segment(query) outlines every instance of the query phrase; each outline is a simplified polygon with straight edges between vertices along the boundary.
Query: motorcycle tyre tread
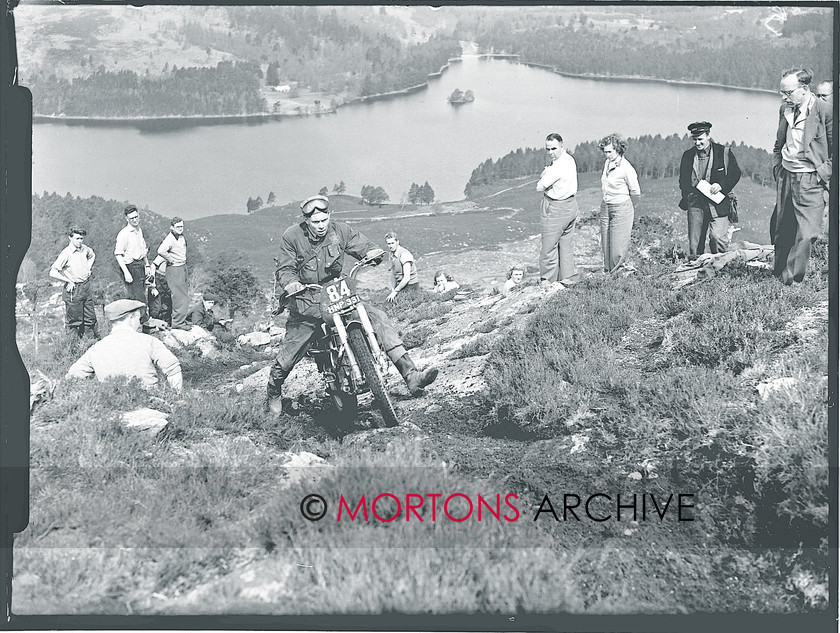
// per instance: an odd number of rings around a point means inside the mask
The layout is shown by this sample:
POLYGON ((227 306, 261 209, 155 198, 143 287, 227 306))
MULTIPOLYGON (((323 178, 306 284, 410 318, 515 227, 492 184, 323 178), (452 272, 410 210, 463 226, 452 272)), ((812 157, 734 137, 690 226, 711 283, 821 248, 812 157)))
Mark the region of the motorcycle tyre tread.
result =
POLYGON ((348 330, 348 342, 365 377, 368 385, 380 409, 385 427, 394 427, 400 425, 396 412, 377 369, 363 332, 360 328, 355 327, 348 330))

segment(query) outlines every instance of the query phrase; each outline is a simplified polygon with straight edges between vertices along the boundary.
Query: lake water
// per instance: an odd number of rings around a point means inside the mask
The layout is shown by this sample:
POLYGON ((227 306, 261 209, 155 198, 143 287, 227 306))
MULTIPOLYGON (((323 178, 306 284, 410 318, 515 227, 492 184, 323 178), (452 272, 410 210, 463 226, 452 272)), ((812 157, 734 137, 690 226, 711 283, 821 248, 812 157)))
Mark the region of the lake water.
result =
POLYGON ((570 148, 617 130, 628 135, 685 133, 687 124, 698 119, 714 122, 713 137, 720 142, 740 142, 772 150, 780 98, 773 94, 731 89, 646 82, 614 81, 570 78, 505 60, 465 57, 429 83, 429 88, 406 96, 342 107, 335 115, 277 120, 256 124, 234 123, 180 127, 169 124, 150 131, 131 126, 94 126, 36 122, 33 137, 33 190, 128 200, 164 215, 180 215, 188 219, 223 213, 245 213, 248 196, 267 198, 272 190, 280 202, 303 198, 343 180, 349 193, 357 195, 363 185, 383 186, 393 202, 399 202, 412 183, 430 182, 438 200, 460 200, 473 169, 488 158, 498 158, 520 147, 541 147, 546 134, 557 130, 570 148), (445 99, 456 88, 475 92, 475 102, 453 107, 445 99))

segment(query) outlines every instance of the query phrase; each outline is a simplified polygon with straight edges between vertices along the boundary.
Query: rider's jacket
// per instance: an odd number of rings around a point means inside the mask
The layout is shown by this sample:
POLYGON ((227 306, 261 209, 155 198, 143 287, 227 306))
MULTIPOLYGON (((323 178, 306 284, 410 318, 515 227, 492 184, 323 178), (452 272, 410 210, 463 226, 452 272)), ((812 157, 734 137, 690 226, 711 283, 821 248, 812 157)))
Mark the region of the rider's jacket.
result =
MULTIPOLYGON (((370 240, 347 224, 331 219, 326 235, 318 241, 310 234, 306 222, 291 226, 282 236, 277 275, 278 282, 282 288, 296 280, 304 284, 321 284, 340 275, 345 252, 358 259, 362 259, 368 251, 377 248, 370 240)), ((319 301, 320 293, 314 289, 307 289, 291 302, 290 311, 309 316, 320 317, 319 301)))

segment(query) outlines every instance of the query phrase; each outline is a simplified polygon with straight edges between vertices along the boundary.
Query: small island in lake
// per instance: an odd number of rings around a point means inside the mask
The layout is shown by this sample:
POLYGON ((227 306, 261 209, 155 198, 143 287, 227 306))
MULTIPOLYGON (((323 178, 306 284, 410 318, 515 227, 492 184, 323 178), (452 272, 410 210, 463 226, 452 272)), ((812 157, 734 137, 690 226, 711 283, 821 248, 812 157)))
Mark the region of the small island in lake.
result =
POLYGON ((459 89, 456 88, 453 92, 449 97, 448 100, 450 104, 461 104, 473 102, 475 99, 473 92, 471 90, 467 90, 463 92, 459 89))

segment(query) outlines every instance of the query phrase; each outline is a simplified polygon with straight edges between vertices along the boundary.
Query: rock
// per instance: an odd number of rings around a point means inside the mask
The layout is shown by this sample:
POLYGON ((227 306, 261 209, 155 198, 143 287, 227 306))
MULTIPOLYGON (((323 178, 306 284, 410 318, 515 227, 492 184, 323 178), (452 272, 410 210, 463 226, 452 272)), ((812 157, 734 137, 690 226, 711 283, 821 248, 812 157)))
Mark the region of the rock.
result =
POLYGON ((788 392, 798 384, 797 379, 792 377, 780 377, 768 382, 757 384, 756 389, 763 400, 767 400, 772 393, 778 392, 784 390, 788 392))
POLYGON ((121 421, 124 427, 133 430, 144 432, 153 437, 157 435, 160 431, 168 425, 168 420, 166 414, 158 410, 147 408, 143 408, 130 412, 126 412, 121 415, 121 421))
POLYGON ((159 337, 164 344, 171 349, 179 349, 196 343, 201 340, 212 340, 214 335, 199 326, 194 326, 189 330, 171 329, 161 333, 159 337))
POLYGON ((39 370, 35 370, 34 375, 30 377, 30 413, 33 411, 36 405, 51 398, 56 385, 57 384, 39 370))
POLYGON ((283 337, 285 334, 285 328, 277 326, 271 326, 268 331, 269 335, 272 337, 278 336, 283 337))
POLYGON ((285 452, 280 454, 280 459, 285 460, 282 465, 285 470, 285 475, 279 483, 280 488, 287 488, 297 484, 305 482, 316 483, 324 472, 328 469, 332 468, 323 458, 306 451, 302 451, 298 453, 285 452))
POLYGON ((248 344, 255 347, 259 346, 268 345, 271 341, 271 335, 267 332, 258 332, 254 331, 247 334, 241 335, 237 339, 240 344, 248 344))

